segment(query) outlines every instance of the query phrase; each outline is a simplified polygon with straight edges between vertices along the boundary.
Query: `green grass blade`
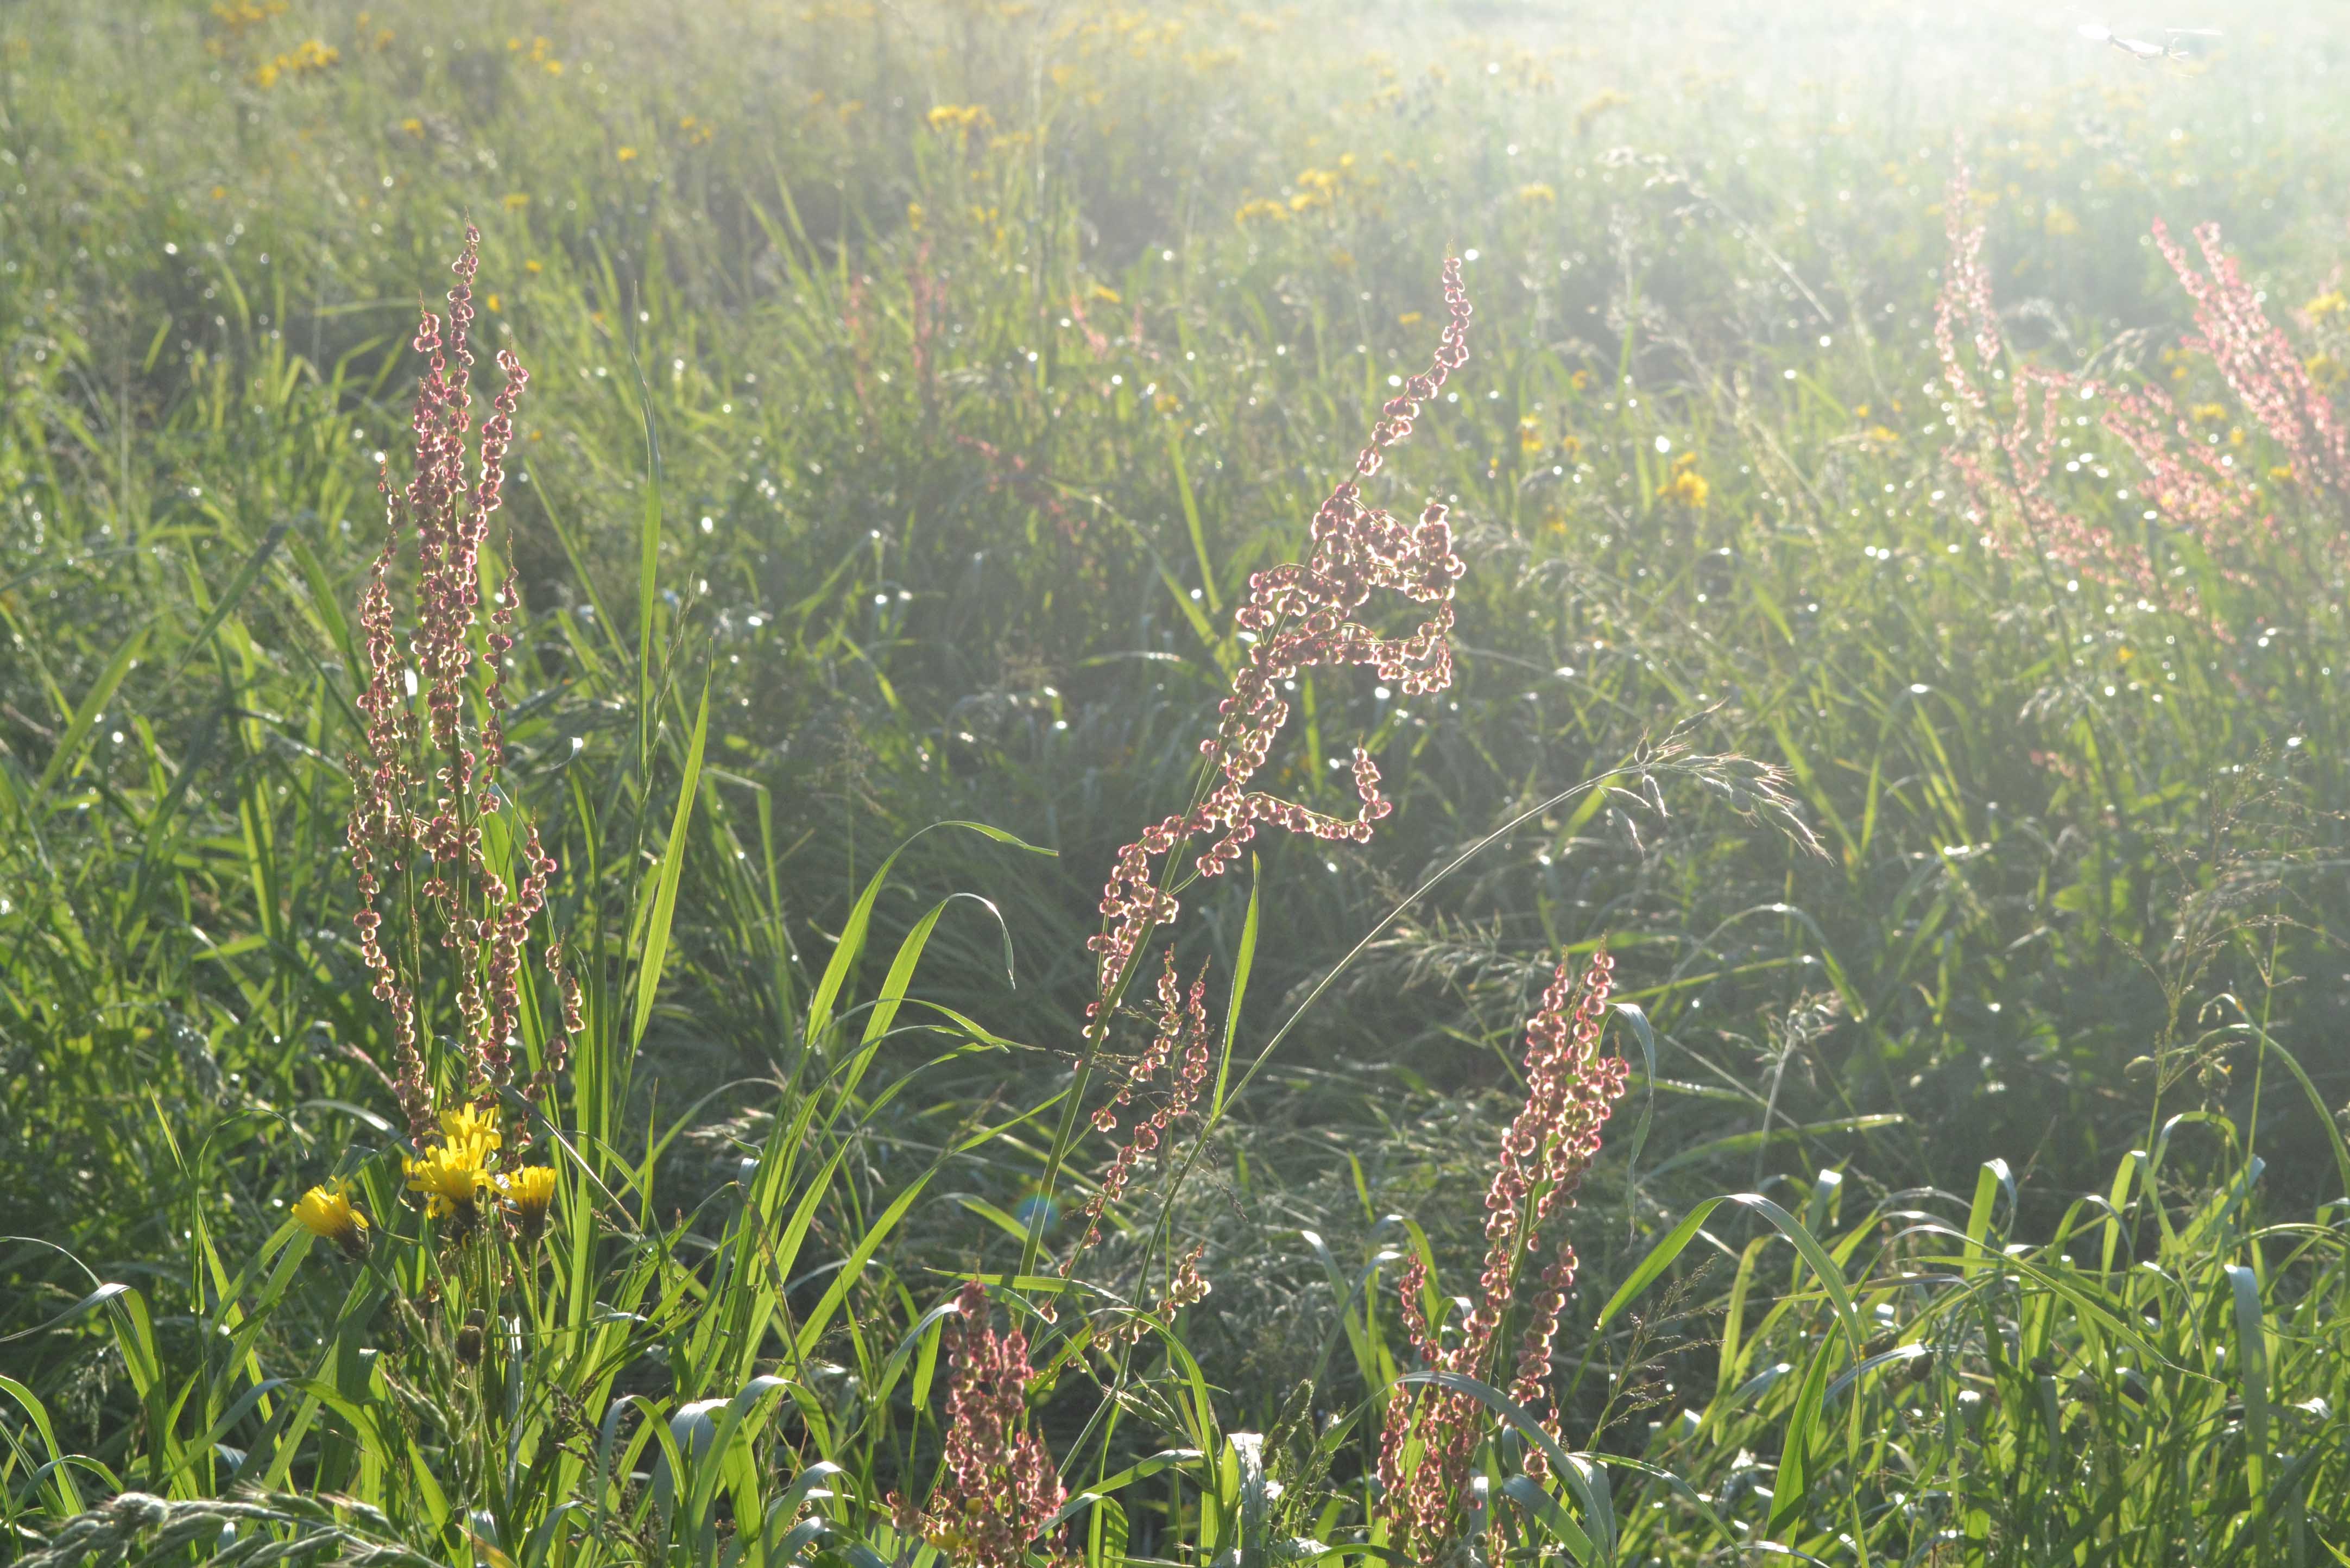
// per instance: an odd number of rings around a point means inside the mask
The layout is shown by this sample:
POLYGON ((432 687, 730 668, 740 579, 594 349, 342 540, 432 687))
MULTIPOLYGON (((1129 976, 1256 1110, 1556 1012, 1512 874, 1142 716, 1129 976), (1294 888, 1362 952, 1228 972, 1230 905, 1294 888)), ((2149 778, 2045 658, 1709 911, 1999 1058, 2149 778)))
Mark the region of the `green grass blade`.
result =
POLYGON ((670 831, 664 845, 650 915, 647 923, 639 961, 630 1033, 631 1049, 642 1044, 666 956, 681 878, 687 856, 689 828, 700 780, 709 721, 709 687, 705 680, 670 831))

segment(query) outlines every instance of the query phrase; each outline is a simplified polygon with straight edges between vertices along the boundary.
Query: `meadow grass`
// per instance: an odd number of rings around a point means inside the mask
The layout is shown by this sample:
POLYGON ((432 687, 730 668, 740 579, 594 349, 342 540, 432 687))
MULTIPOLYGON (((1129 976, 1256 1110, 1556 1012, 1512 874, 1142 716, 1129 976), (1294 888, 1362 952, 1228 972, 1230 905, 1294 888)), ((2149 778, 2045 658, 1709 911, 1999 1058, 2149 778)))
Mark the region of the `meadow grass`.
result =
MULTIPOLYGON (((2323 11, 2290 8, 2153 66, 2029 12, 1676 6, 1601 25, 1527 8, 933 5, 174 4, 25 5, 0 23, 0 297, 8 394, 0 472, 0 1551, 23 1561, 622 1563, 1455 1561, 2316 1563, 2349 1561, 2344 1140, 2345 484, 2222 373, 2149 229, 2215 221, 2326 410, 2344 407, 2342 36, 2323 11), (373 668, 360 600, 383 535, 376 454, 405 483, 419 300, 436 310, 468 222, 483 234, 474 335, 532 372, 478 583, 520 587, 484 866, 515 881, 525 815, 556 862, 531 948, 560 936, 582 993, 567 1067, 536 1098, 467 1046, 462 967, 421 940, 397 954, 444 1104, 484 1086, 509 1139, 480 1169, 554 1171, 543 1236, 487 1187, 467 1238, 413 1203, 392 1014, 370 992, 346 834, 373 668), (1308 666, 1258 785, 1319 814, 1352 814, 1359 744, 1395 807, 1366 845, 1266 834, 1221 879, 1190 881, 1170 947, 1209 1022, 1167 1023, 1087 950, 1118 847, 1203 789, 1199 743, 1256 646, 1235 620, 1437 337, 1444 258, 1463 258, 1471 351, 1362 493, 1407 518, 1441 500, 1461 564, 1449 688, 1308 666), (1548 976, 1606 948, 1627 1085, 1561 1230, 1581 1255, 1542 1410, 1512 1397, 1506 1359, 1465 1370, 1501 1132, 1546 1070, 1518 1044, 1548 976), (2258 527, 2199 514, 2104 421, 2116 389, 2159 388, 2258 527), (1999 348, 1968 405, 1935 338, 1956 220, 1981 223, 1999 348), (1996 430, 2029 367, 2065 374, 2042 488, 2002 489, 1996 430), (1437 1531, 1399 1533, 1393 1478, 1441 1449, 1466 1431, 1437 1531), (1174 1044, 1111 1137, 1085 1119, 1159 1038, 1174 1044), (370 1225, 350 1257, 305 1193, 337 1179, 370 1225), (1152 1106, 1164 1156, 1113 1160, 1152 1106)), ((560 988, 525 966, 514 1032, 522 1070, 553 1064, 560 988)))

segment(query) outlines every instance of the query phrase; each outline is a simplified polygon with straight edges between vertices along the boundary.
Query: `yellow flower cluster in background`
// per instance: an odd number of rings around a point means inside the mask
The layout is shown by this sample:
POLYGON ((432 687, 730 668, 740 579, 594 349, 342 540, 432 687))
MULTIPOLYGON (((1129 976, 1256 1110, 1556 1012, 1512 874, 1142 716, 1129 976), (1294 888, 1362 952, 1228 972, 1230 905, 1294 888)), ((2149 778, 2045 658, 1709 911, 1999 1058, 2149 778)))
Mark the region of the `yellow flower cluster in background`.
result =
POLYGON ((340 63, 340 50, 313 36, 291 50, 256 67, 250 77, 255 86, 265 89, 272 88, 281 79, 326 70, 340 63))
POLYGON ((1335 205, 1343 183, 1351 171, 1355 161, 1352 154, 1345 154, 1337 161, 1337 167, 1326 170, 1312 167, 1302 170, 1296 179, 1297 191, 1288 199, 1291 211, 1302 213, 1316 208, 1335 205))
POLYGON ((1627 94, 1613 89, 1606 89, 1587 99, 1577 109, 1575 119, 1577 137, 1587 135, 1595 123, 1600 117, 1613 109, 1630 106, 1633 100, 1627 94))
POLYGON ((929 110, 926 119, 931 130, 943 134, 950 132, 966 140, 974 130, 983 132, 993 129, 993 121, 991 112, 983 105, 959 105, 941 104, 929 110))
MULTIPOLYGON (((526 57, 527 63, 537 66, 548 75, 562 76, 565 67, 562 61, 553 57, 551 41, 546 36, 535 36, 530 42, 526 57)), ((523 41, 517 36, 507 39, 507 47, 510 52, 523 53, 525 47, 523 41)))
POLYGON ((288 0, 266 0, 262 5, 250 0, 242 0, 242 3, 217 3, 211 7, 211 14, 214 20, 234 37, 285 14, 288 8, 288 0))
POLYGON ((1685 452, 1674 461, 1669 477, 1658 488, 1658 498, 1676 503, 1693 510, 1705 507, 1710 494, 1710 483, 1696 471, 1698 460, 1694 452, 1685 452))

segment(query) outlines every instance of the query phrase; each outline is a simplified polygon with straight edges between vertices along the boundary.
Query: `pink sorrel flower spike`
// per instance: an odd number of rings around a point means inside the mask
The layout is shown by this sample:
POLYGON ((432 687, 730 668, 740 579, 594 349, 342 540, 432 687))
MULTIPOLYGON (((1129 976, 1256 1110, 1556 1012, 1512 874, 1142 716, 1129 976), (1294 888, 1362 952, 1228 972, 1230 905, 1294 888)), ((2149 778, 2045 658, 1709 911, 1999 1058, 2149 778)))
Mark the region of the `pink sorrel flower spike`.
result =
POLYGON ((1263 825, 1330 841, 1365 842, 1392 805, 1379 792, 1379 773, 1367 753, 1356 749, 1351 774, 1361 805, 1350 818, 1334 816, 1249 787, 1290 713, 1281 684, 1314 666, 1369 665, 1409 695, 1443 691, 1451 683, 1454 585, 1462 573, 1441 504, 1430 503, 1412 524, 1365 503, 1357 480, 1378 472, 1386 452, 1409 435, 1420 409, 1466 360, 1470 306, 1457 258, 1442 269, 1448 319, 1430 365, 1386 402, 1349 479, 1340 482, 1316 512, 1307 560, 1257 572, 1233 619, 1248 649, 1213 733, 1200 743, 1218 773, 1213 787, 1192 810, 1165 818, 1120 851, 1099 905, 1106 929, 1089 941, 1098 963, 1098 993, 1088 1012, 1088 1033, 1098 1042, 1107 1024, 1104 1005, 1119 992, 1139 947, 1154 928, 1175 918, 1180 906, 1157 887, 1157 863, 1186 839, 1206 839, 1195 864, 1202 876, 1222 874, 1263 825), (1352 618, 1377 588, 1395 590, 1426 608, 1426 619, 1406 636, 1383 639, 1352 618))
MULTIPOLYGON (((520 584, 510 564, 485 627, 481 625, 481 552, 501 497, 515 414, 528 375, 510 351, 495 356, 502 379, 470 458, 473 283, 478 265, 479 234, 468 227, 445 317, 423 310, 411 346, 428 360, 411 412, 412 463, 409 482, 395 490, 386 466, 378 477, 386 509, 386 539, 360 598, 368 670, 356 704, 365 722, 361 747, 348 759, 356 787, 348 832, 360 906, 354 919, 373 992, 392 1012, 397 1091, 413 1138, 423 1141, 435 1125, 434 1091, 421 1050, 420 977, 395 958, 436 949, 448 956, 463 1077, 467 1096, 489 1105, 512 1079, 512 1047, 521 1027, 521 981, 530 925, 544 909, 556 865, 533 826, 523 824, 513 886, 485 857, 482 822, 501 808, 496 776, 504 760, 503 660, 512 649, 520 584), (404 537, 413 542, 414 617, 403 640, 396 622, 390 584, 404 537), (386 938, 387 878, 414 876, 416 898, 397 902, 414 924, 386 938), (477 628, 491 656, 487 671, 475 671, 477 628)), ((544 1071, 527 1088, 536 1098, 581 1023, 577 987, 562 967, 557 945, 547 955, 563 1015, 544 1071)))
MULTIPOLYGON (((1549 1372, 1559 1318, 1576 1275, 1576 1254, 1562 1235, 1548 1263, 1538 1266, 1548 1220, 1573 1195, 1599 1148, 1602 1130, 1624 1088, 1627 1063, 1599 1051, 1613 981, 1613 961, 1602 949, 1578 981, 1569 962, 1562 960, 1526 1033, 1526 1101, 1505 1133, 1486 1200, 1488 1249, 1476 1303, 1453 1347, 1441 1347, 1422 1309, 1427 1269, 1415 1254, 1399 1283, 1406 1333, 1426 1369, 1456 1373, 1491 1383, 1499 1381, 1498 1334, 1531 1282, 1535 1287, 1525 1303, 1509 1390, 1557 1436, 1549 1397, 1549 1372)), ((1390 1394, 1379 1459, 1383 1513, 1397 1548, 1413 1561, 1435 1561, 1435 1552, 1453 1539, 1461 1497, 1491 1413, 1471 1396, 1418 1386, 1390 1394), (1409 1459, 1415 1436, 1419 1448, 1416 1463, 1409 1459)))

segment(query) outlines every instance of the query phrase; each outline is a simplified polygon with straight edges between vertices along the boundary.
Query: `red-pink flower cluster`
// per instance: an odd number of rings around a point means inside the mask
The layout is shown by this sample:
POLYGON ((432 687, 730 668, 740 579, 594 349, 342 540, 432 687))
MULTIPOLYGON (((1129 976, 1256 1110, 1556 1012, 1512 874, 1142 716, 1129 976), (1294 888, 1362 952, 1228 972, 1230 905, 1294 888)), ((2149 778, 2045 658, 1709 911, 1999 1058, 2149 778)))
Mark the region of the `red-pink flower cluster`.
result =
POLYGON ((2209 354, 2242 407, 2285 450, 2296 480, 2312 493, 2350 495, 2350 431, 2282 329, 2269 320, 2257 292, 2243 280, 2234 260, 2222 250, 2218 224, 2207 222, 2193 231, 2210 275, 2199 273, 2158 218, 2152 236, 2195 304, 2197 332, 2181 346, 2209 354))
MULTIPOLYGON (((1428 1272, 1417 1255, 1407 1264, 1399 1286, 1406 1330, 1425 1368, 1498 1382, 1500 1335, 1542 1251, 1548 1220, 1573 1195, 1600 1147, 1602 1130, 1625 1086, 1627 1062, 1599 1053, 1612 981, 1613 960, 1602 950, 1577 984, 1570 964, 1562 961, 1526 1033, 1527 1099, 1505 1134, 1486 1201, 1488 1247, 1477 1301, 1451 1348, 1441 1347, 1421 1308, 1428 1272)), ((1431 1552, 1451 1541, 1460 1501, 1488 1416, 1472 1396, 1423 1385, 1390 1396, 1380 1453, 1381 1509, 1398 1549, 1409 1557, 1416 1546, 1431 1552)), ((1574 1250, 1563 1235, 1525 1303, 1508 1392, 1557 1435, 1549 1396, 1549 1375, 1557 1324, 1578 1266, 1574 1250)), ((1538 1452, 1528 1466, 1539 1474, 1538 1452)))
POLYGON ((1935 334, 1945 380, 1965 414, 1954 414, 1953 426, 1987 426, 1991 450, 1955 442, 1944 453, 1983 516, 1990 538, 2011 552, 2019 545, 2067 574, 2151 597, 2163 591, 2145 550, 2066 508, 2049 488, 2081 383, 2072 376, 2025 361, 2009 367, 1988 272, 1981 259, 1986 231, 1972 221, 1969 176, 1962 165, 1954 176, 1945 202, 1950 254, 1938 303, 1935 334), (1991 395, 1978 381, 2009 380, 2009 414, 2003 422, 1993 414, 1991 395), (1962 332, 1970 339, 1975 359, 1971 371, 1958 345, 1962 332), (2022 539, 1998 529, 2011 518, 2022 539))
POLYGON ((1190 1112, 1206 1084, 1211 1064, 1211 1035, 1206 1007, 1205 970, 1185 992, 1177 971, 1172 950, 1168 950, 1159 986, 1159 1021, 1150 1044, 1130 1066, 1126 1083, 1090 1116, 1093 1128, 1107 1135, 1118 1132, 1119 1111, 1181 1052, 1181 1063, 1173 1070, 1166 1096, 1133 1124, 1085 1208, 1088 1229, 1060 1271, 1066 1278, 1082 1254, 1100 1241, 1100 1218, 1121 1198, 1138 1164, 1159 1147, 1169 1126, 1190 1112))
MULTIPOLYGON (((1959 167, 1945 202, 1950 256, 1938 306, 1936 336, 1944 378, 1960 409, 1952 424, 1962 435, 1945 453, 2000 547, 2026 550, 2065 574, 2147 599, 2191 607, 2195 591, 2178 574, 2162 572, 2149 529, 2125 535, 2081 517, 2051 493, 2055 468, 2093 405, 2098 426, 2126 447, 2146 471, 2140 488, 2155 522, 2189 534, 2223 576, 2242 579, 2234 547, 2276 537, 2273 517, 2259 510, 2259 492, 2209 431, 2199 431, 2159 385, 2120 385, 2022 361, 2009 364, 1982 249, 1986 231, 1972 220, 1968 171, 1959 167), (2007 417, 1996 417, 1985 382, 2003 377, 2009 381, 2007 417), (1960 337, 1971 339, 1972 362, 1960 351, 1960 337)), ((2350 495, 2350 431, 2222 246, 2215 223, 2194 230, 2205 274, 2157 220, 2152 237, 2194 302, 2197 329, 2180 347, 2210 357, 2246 414, 2285 452, 2294 481, 2311 494, 2350 495)), ((2340 557, 2350 546, 2336 534, 2326 547, 2340 557)))
MULTIPOLYGON (((503 380, 470 459, 473 290, 480 236, 470 225, 448 298, 447 339, 440 316, 423 311, 412 346, 429 360, 412 410, 413 473, 397 492, 380 471, 388 532, 359 607, 369 666, 358 706, 364 719, 363 749, 348 759, 356 787, 348 832, 360 902, 355 921, 374 994, 392 1011, 398 1092, 413 1137, 422 1141, 433 1128, 435 1089, 420 1042, 420 975, 405 971, 401 959, 421 962, 428 922, 453 966, 461 1075, 466 1095, 488 1104, 512 1079, 511 1051, 522 1020, 521 971, 529 926, 544 908, 555 862, 546 855, 535 826, 525 826, 513 887, 485 857, 482 821, 502 808, 494 774, 504 760, 503 660, 510 649, 519 583, 509 566, 484 634, 489 659, 477 725, 467 725, 480 606, 480 551, 499 505, 516 408, 528 376, 510 351, 496 356, 503 380), (390 584, 404 531, 414 530, 415 619, 402 648, 390 584), (392 898, 402 923, 388 950, 383 934, 386 898, 392 898), (385 882, 410 870, 421 874, 401 898, 385 882)), ((540 1094, 580 1023, 577 988, 561 966, 559 944, 549 949, 548 964, 563 1005, 562 1036, 529 1092, 540 1094)))
MULTIPOLYGON (((952 1370, 948 1402, 943 1473, 925 1509, 918 1511, 901 1499, 891 1499, 900 1527, 920 1534, 960 1568, 1024 1568, 1030 1546, 1067 1497, 1048 1449, 1027 1424, 1026 1386, 1033 1376, 1025 1334, 1016 1329, 999 1336, 990 1323, 986 1289, 974 1280, 961 1293, 952 1336, 952 1370)), ((1073 1565, 1076 1560, 1056 1540, 1041 1555, 1047 1564, 1073 1565)))
MULTIPOLYGON (((1167 1096, 1132 1125, 1086 1205, 1086 1233, 1059 1268, 1064 1280, 1076 1269, 1076 1261, 1102 1239, 1102 1215, 1125 1194, 1136 1168, 1166 1135, 1169 1126, 1191 1111, 1207 1082, 1211 1030, 1208 1030, 1208 974, 1202 970, 1187 994, 1175 969, 1175 952, 1168 949, 1166 967, 1159 975, 1159 1028, 1126 1074, 1126 1082, 1093 1113, 1093 1132, 1118 1132, 1118 1111, 1144 1090, 1182 1047, 1182 1062, 1170 1075, 1167 1096)), ((1045 1303, 1045 1321, 1053 1321, 1053 1310, 1045 1303)))
POLYGON ((1219 730, 1200 745, 1221 776, 1191 810, 1168 817, 1121 849, 1099 905, 1107 928, 1089 941, 1098 962, 1098 996, 1088 1011, 1088 1034, 1097 1042, 1106 1037, 1107 1012, 1149 932, 1177 916, 1179 902, 1158 887, 1154 864, 1193 837, 1208 839, 1195 862, 1201 875, 1216 876, 1230 866, 1263 824, 1326 840, 1368 841, 1372 824, 1390 812, 1372 758, 1357 747, 1352 774, 1361 806, 1351 819, 1336 817, 1249 787, 1290 713, 1281 688, 1305 668, 1370 664, 1409 695, 1441 691, 1451 683, 1454 585, 1462 573, 1441 504, 1430 504, 1413 525, 1365 504, 1357 481, 1378 473, 1387 451, 1409 436, 1420 408, 1467 359, 1466 329, 1471 313, 1457 260, 1447 260, 1442 275, 1449 318, 1428 371, 1409 377, 1399 395, 1387 402, 1350 479, 1336 485, 1314 519, 1308 559, 1255 573, 1234 618, 1249 653, 1220 710, 1219 730), (1351 618, 1378 588, 1393 589, 1428 608, 1427 618, 1409 636, 1383 639, 1351 618))

